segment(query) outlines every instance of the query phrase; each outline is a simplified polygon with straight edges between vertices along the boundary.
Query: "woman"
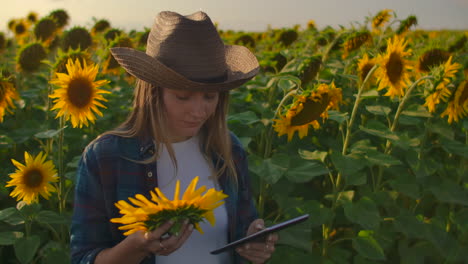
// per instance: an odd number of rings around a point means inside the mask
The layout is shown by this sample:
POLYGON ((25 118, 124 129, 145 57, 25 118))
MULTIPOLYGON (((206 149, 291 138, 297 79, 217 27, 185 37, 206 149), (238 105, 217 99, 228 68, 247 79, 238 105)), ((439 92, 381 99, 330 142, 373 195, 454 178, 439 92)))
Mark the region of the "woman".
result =
POLYGON ((72 263, 183 263, 187 261, 194 263, 240 263, 246 260, 262 264, 273 254, 277 235, 270 235, 265 242, 253 242, 237 247, 235 251, 212 256, 209 252, 229 242, 264 229, 264 221, 257 218, 250 191, 246 154, 236 136, 229 132, 226 124, 229 90, 241 85, 258 74, 258 61, 246 47, 224 45, 209 17, 202 11, 186 17, 173 12, 160 12, 149 35, 146 53, 128 48, 111 48, 112 55, 127 72, 138 78, 132 112, 126 121, 113 131, 106 132, 87 146, 79 164, 76 186, 74 211, 71 230, 71 245, 72 263), (171 196, 176 180, 180 180, 182 189, 198 174, 201 185, 221 190, 228 195, 224 205, 215 209, 216 227, 202 226, 205 233, 192 232, 194 226, 184 223, 178 235, 164 236, 173 223, 168 222, 151 232, 140 232, 124 237, 116 224, 111 223, 109 219, 120 217, 118 210, 114 204, 137 194, 147 194, 157 186, 167 195, 171 196))

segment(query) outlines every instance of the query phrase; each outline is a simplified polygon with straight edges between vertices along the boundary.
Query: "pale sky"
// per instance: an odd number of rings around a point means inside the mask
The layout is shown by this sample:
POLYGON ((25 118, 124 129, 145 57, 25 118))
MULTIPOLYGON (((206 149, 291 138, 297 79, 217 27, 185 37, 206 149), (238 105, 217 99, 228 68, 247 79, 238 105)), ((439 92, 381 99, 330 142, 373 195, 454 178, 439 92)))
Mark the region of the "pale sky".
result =
POLYGON ((314 20, 319 29, 329 25, 336 28, 339 24, 348 28, 352 22, 364 22, 366 16, 373 16, 380 10, 387 8, 394 10, 399 18, 403 19, 412 14, 417 16, 419 23, 417 28, 424 29, 461 29, 468 30, 468 0, 229 0, 199 0, 195 1, 169 0, 0 0, 0 31, 6 31, 7 23, 10 19, 24 17, 31 11, 35 11, 42 17, 56 9, 65 9, 69 14, 71 18, 70 24, 91 28, 93 24, 92 18, 107 19, 113 27, 129 30, 142 30, 146 27, 151 27, 154 18, 159 11, 170 10, 186 15, 201 10, 205 11, 213 21, 218 22, 220 29, 229 29, 251 31, 264 31, 269 24, 275 28, 290 27, 296 24, 305 26, 310 19, 314 20))

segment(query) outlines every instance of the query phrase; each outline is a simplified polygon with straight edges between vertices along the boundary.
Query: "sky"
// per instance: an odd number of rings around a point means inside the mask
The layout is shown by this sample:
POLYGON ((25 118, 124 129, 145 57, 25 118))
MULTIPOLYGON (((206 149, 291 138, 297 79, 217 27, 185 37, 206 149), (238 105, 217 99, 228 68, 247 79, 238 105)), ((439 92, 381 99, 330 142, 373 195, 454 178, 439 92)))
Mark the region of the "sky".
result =
POLYGON ((157 13, 161 11, 170 10, 185 15, 201 10, 207 13, 213 21, 218 23, 220 29, 227 30, 261 31, 266 30, 269 25, 274 28, 291 27, 297 23, 304 27, 310 19, 314 20, 319 29, 328 26, 337 27, 341 25, 348 27, 353 23, 363 23, 366 16, 372 16, 382 9, 391 9, 395 11, 398 18, 403 19, 410 15, 416 15, 418 19, 418 28, 431 30, 446 29, 468 30, 468 0, 321 0, 188 0, 0 0, 0 31, 6 31, 8 21, 13 18, 25 17, 30 11, 36 11, 41 18, 56 9, 64 9, 70 14, 70 26, 78 25, 91 28, 94 23, 92 18, 101 19, 106 19, 110 22, 112 27, 128 30, 142 30, 146 27, 150 28, 157 13))

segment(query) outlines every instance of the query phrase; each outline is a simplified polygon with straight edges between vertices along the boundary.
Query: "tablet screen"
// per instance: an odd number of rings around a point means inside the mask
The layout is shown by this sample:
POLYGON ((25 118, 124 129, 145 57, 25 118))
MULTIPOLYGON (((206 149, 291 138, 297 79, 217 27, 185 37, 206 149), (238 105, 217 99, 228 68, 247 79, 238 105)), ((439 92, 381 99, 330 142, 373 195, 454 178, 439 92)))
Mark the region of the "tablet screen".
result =
POLYGON ((238 240, 232 242, 220 248, 209 253, 214 254, 218 254, 229 249, 233 249, 239 245, 257 240, 264 241, 266 236, 271 233, 284 229, 290 226, 295 225, 304 221, 308 219, 310 215, 306 214, 283 222, 282 222, 266 228, 260 231, 248 236, 238 240))

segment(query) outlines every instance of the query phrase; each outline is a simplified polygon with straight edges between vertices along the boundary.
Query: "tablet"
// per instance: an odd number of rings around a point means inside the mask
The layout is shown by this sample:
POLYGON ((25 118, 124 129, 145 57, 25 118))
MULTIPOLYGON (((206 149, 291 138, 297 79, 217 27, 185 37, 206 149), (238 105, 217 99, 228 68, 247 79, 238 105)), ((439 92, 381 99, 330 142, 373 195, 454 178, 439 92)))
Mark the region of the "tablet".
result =
POLYGON ((251 235, 245 237, 236 241, 234 241, 220 248, 209 253, 214 254, 218 254, 229 249, 233 249, 239 245, 244 243, 253 241, 255 240, 264 241, 266 236, 271 233, 278 231, 297 224, 302 222, 308 219, 310 215, 306 214, 274 225, 273 225, 251 235))

